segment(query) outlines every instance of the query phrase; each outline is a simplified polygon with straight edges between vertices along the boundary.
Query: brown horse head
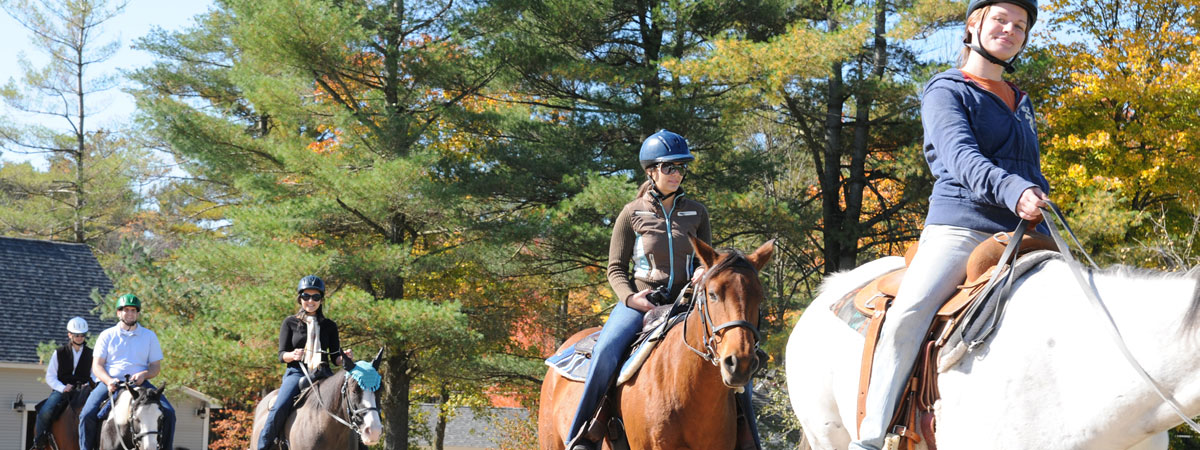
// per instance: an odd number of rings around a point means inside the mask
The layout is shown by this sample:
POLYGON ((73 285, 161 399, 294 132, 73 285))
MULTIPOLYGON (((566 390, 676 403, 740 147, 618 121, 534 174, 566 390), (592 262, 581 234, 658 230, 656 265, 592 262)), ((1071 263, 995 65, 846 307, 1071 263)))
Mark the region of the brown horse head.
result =
POLYGON ((703 349, 720 370, 723 383, 731 388, 745 386, 762 362, 758 360, 757 349, 760 337, 757 327, 760 305, 764 297, 764 290, 757 274, 771 258, 775 247, 772 239, 747 256, 735 250, 719 252, 693 236, 691 240, 694 250, 706 270, 703 278, 696 288, 694 314, 698 311, 704 328, 703 349))

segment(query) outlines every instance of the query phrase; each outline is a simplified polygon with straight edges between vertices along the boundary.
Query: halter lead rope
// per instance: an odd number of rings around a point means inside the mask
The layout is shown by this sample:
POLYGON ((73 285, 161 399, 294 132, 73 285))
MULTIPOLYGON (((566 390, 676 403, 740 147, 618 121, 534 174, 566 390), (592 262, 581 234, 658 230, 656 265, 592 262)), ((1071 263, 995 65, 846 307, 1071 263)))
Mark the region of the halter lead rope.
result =
MULTIPOLYGON (((1073 258, 1069 246, 1059 234, 1052 220, 1045 220, 1051 235, 1063 255, 1066 262, 1076 280, 1082 288, 1090 304, 1107 324, 1106 330, 1125 358, 1140 376, 1158 395, 1193 431, 1200 433, 1200 426, 1185 414, 1179 404, 1172 395, 1159 386, 1143 367, 1138 362, 1127 346, 1111 314, 1095 290, 1085 279, 1079 267, 1083 265, 1073 258)), ((1048 209, 1042 208, 1043 212, 1052 212, 1059 220, 1077 247, 1094 269, 1097 267, 1069 226, 1063 214, 1055 204, 1047 200, 1048 209)))

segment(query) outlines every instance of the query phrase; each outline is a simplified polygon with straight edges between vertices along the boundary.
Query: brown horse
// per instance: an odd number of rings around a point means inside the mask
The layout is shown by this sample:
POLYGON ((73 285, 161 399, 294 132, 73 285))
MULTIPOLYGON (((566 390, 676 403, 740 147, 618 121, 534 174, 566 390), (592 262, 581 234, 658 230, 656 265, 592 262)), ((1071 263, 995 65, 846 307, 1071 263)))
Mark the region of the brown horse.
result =
MULTIPOLYGON (((358 436, 364 445, 374 445, 380 441, 382 425, 377 403, 376 386, 366 389, 362 386, 363 381, 357 380, 351 375, 352 371, 370 371, 375 378, 382 359, 382 347, 369 365, 364 362, 360 365, 348 361, 341 370, 326 378, 318 380, 301 405, 294 409, 279 431, 279 437, 287 442, 288 450, 343 449, 357 449, 354 437, 358 436)), ((274 390, 262 399, 256 409, 250 443, 253 449, 257 444, 272 403, 276 400, 278 390, 274 390)))
POLYGON ((51 439, 47 441, 46 445, 41 447, 34 447, 34 450, 79 450, 78 426, 79 422, 79 408, 83 405, 76 405, 77 401, 81 403, 90 394, 90 388, 77 386, 68 395, 66 401, 67 405, 55 420, 50 424, 50 433, 51 439))
MULTIPOLYGON (((620 408, 612 413, 622 418, 629 448, 641 450, 690 449, 733 449, 736 442, 736 406, 734 390, 747 384, 759 363, 756 357, 758 309, 765 294, 757 273, 769 260, 774 250, 773 241, 765 243, 748 256, 736 251, 717 252, 700 240, 692 238, 693 248, 707 271, 698 286, 684 324, 671 329, 644 363, 639 372, 615 390, 615 396, 606 403, 620 408)), ((542 384, 539 415, 539 439, 541 450, 562 450, 584 385, 563 378, 551 367, 542 384)), ((598 329, 592 328, 575 334, 564 343, 560 351, 598 329)), ((588 435, 596 436, 598 426, 592 426, 588 435)), ((604 449, 613 448, 606 439, 604 449)))

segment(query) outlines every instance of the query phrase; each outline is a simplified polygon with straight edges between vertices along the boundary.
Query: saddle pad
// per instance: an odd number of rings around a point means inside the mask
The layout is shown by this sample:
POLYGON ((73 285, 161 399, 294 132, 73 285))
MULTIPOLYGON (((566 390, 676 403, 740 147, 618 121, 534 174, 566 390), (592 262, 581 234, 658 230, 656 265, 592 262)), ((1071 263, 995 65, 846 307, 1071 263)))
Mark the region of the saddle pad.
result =
POLYGON ((576 347, 581 342, 591 340, 594 344, 596 337, 601 332, 597 331, 546 359, 545 364, 553 368, 561 376, 569 380, 579 382, 585 381, 590 365, 590 350, 585 354, 576 351, 576 347))
MULTIPOLYGON (((597 331, 555 354, 545 360, 546 365, 552 367, 561 376, 571 381, 584 382, 589 371, 592 353, 591 349, 601 332, 597 331), (586 352, 575 348, 586 342, 588 347, 586 352)), ((666 335, 667 331, 687 316, 681 314, 672 317, 667 320, 661 320, 651 331, 640 333, 632 345, 631 356, 625 360, 619 372, 617 384, 622 384, 634 375, 660 340, 666 335)))

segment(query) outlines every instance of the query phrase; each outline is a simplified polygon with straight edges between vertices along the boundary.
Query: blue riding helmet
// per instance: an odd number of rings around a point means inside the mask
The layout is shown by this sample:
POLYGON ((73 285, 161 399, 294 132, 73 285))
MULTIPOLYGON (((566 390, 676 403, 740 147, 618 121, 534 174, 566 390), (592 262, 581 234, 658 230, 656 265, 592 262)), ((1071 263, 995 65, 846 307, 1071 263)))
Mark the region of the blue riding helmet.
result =
POLYGON ((639 153, 639 159, 644 169, 663 162, 685 162, 695 160, 694 156, 690 152, 686 140, 678 134, 663 129, 645 139, 639 153))
POLYGON ((309 275, 302 278, 298 283, 297 292, 300 293, 307 289, 315 289, 319 291, 323 294, 325 293, 325 284, 322 279, 314 275, 309 275))

